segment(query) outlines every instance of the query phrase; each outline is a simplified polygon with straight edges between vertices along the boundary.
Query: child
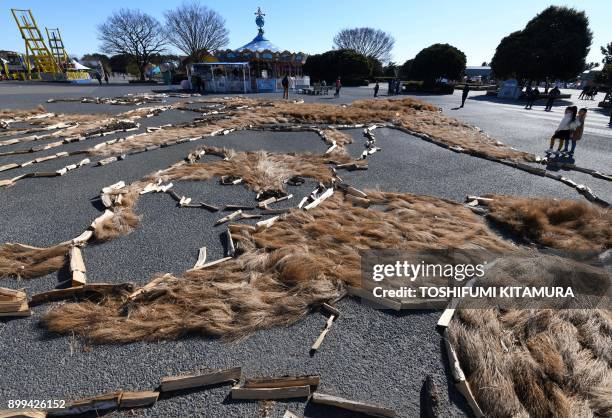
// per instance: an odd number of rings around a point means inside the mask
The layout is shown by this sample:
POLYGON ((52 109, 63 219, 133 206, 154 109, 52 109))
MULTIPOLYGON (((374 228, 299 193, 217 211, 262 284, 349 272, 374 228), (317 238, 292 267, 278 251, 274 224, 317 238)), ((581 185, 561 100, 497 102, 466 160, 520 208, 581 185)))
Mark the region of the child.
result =
MULTIPOLYGON (((587 108, 581 108, 578 113, 577 120, 578 126, 571 132, 570 139, 572 143, 571 149, 568 155, 573 156, 576 145, 576 142, 580 140, 583 134, 585 121, 587 112, 587 108)), ((568 147, 569 141, 565 142, 564 152, 567 153, 568 151, 568 147)))
POLYGON ((569 140, 570 135, 572 130, 574 130, 577 126, 576 120, 577 110, 577 106, 570 106, 566 108, 564 116, 559 125, 557 129, 553 135, 550 140, 550 147, 546 153, 552 153, 556 137, 560 142, 557 152, 561 151, 565 141, 569 140))

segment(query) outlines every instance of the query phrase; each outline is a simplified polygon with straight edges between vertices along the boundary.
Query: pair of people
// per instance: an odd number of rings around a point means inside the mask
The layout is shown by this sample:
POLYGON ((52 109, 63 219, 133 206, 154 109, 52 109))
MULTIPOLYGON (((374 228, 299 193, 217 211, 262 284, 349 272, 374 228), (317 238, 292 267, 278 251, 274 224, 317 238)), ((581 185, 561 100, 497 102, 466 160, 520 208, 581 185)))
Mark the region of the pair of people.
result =
POLYGON ((576 146, 576 142, 582 138, 587 111, 587 109, 583 108, 578 111, 577 106, 568 106, 565 111, 564 115, 557 129, 550 140, 550 146, 547 152, 548 154, 553 153, 553 149, 556 139, 559 139, 559 145, 556 153, 560 153, 563 147, 563 152, 573 156, 576 146), (571 150, 568 150, 568 146, 571 140, 571 150))

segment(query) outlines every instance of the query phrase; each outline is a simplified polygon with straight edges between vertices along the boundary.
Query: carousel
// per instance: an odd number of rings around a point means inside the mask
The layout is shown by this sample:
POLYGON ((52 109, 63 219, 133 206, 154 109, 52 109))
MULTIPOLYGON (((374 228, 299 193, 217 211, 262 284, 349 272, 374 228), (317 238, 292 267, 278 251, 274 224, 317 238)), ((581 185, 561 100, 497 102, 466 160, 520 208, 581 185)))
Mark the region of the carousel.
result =
POLYGON ((303 76, 302 67, 306 59, 306 54, 299 52, 292 52, 278 48, 264 36, 264 13, 258 8, 255 21, 258 28, 258 33, 252 41, 236 50, 215 51, 215 62, 204 62, 191 65, 190 72, 199 76, 206 91, 211 92, 273 92, 281 89, 281 80, 287 75, 293 88, 310 84, 309 76, 303 76))

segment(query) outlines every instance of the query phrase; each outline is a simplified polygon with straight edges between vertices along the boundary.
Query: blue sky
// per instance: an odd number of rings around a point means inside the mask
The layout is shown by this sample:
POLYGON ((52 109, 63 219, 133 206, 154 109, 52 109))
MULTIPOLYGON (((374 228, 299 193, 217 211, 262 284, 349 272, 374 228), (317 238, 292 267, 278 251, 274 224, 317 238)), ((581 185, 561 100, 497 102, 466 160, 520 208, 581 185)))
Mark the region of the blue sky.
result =
MULTIPOLYGON (((280 48, 315 53, 331 50, 333 35, 344 27, 369 26, 382 29, 392 34, 396 41, 392 55, 394 61, 401 63, 412 57, 424 47, 440 42, 452 44, 466 53, 468 65, 479 65, 484 61, 490 61, 501 38, 513 31, 523 28, 527 21, 550 4, 573 6, 587 13, 594 36, 589 61, 601 62, 600 46, 612 41, 612 0, 588 0, 553 3, 549 1, 527 0, 498 1, 476 0, 465 2, 450 0, 417 1, 411 0, 327 1, 315 0, 297 2, 274 0, 210 0, 201 2, 216 10, 225 18, 230 34, 230 48, 236 48, 250 41, 257 34, 253 15, 259 5, 266 14, 266 36, 280 48)), ((163 21, 163 11, 183 2, 181 0, 71 0, 0 0, 0 49, 23 51, 24 47, 9 8, 31 8, 41 29, 59 27, 69 54, 80 56, 85 53, 98 51, 99 46, 95 28, 114 10, 123 7, 138 8, 163 21)))

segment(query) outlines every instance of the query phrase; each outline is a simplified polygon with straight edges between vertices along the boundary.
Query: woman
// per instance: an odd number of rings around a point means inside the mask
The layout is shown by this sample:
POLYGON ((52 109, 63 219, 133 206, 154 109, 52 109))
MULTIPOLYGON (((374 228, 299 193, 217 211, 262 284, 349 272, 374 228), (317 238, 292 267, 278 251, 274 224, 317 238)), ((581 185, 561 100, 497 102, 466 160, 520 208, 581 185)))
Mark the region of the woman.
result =
POLYGON ((576 121, 577 111, 577 106, 570 106, 566 108, 564 116, 559 125, 557 129, 553 135, 550 140, 550 147, 546 153, 552 153, 555 141, 558 138, 560 142, 557 152, 560 152, 563 146, 565 141, 568 141, 570 137, 571 131, 575 129, 579 125, 576 121))

